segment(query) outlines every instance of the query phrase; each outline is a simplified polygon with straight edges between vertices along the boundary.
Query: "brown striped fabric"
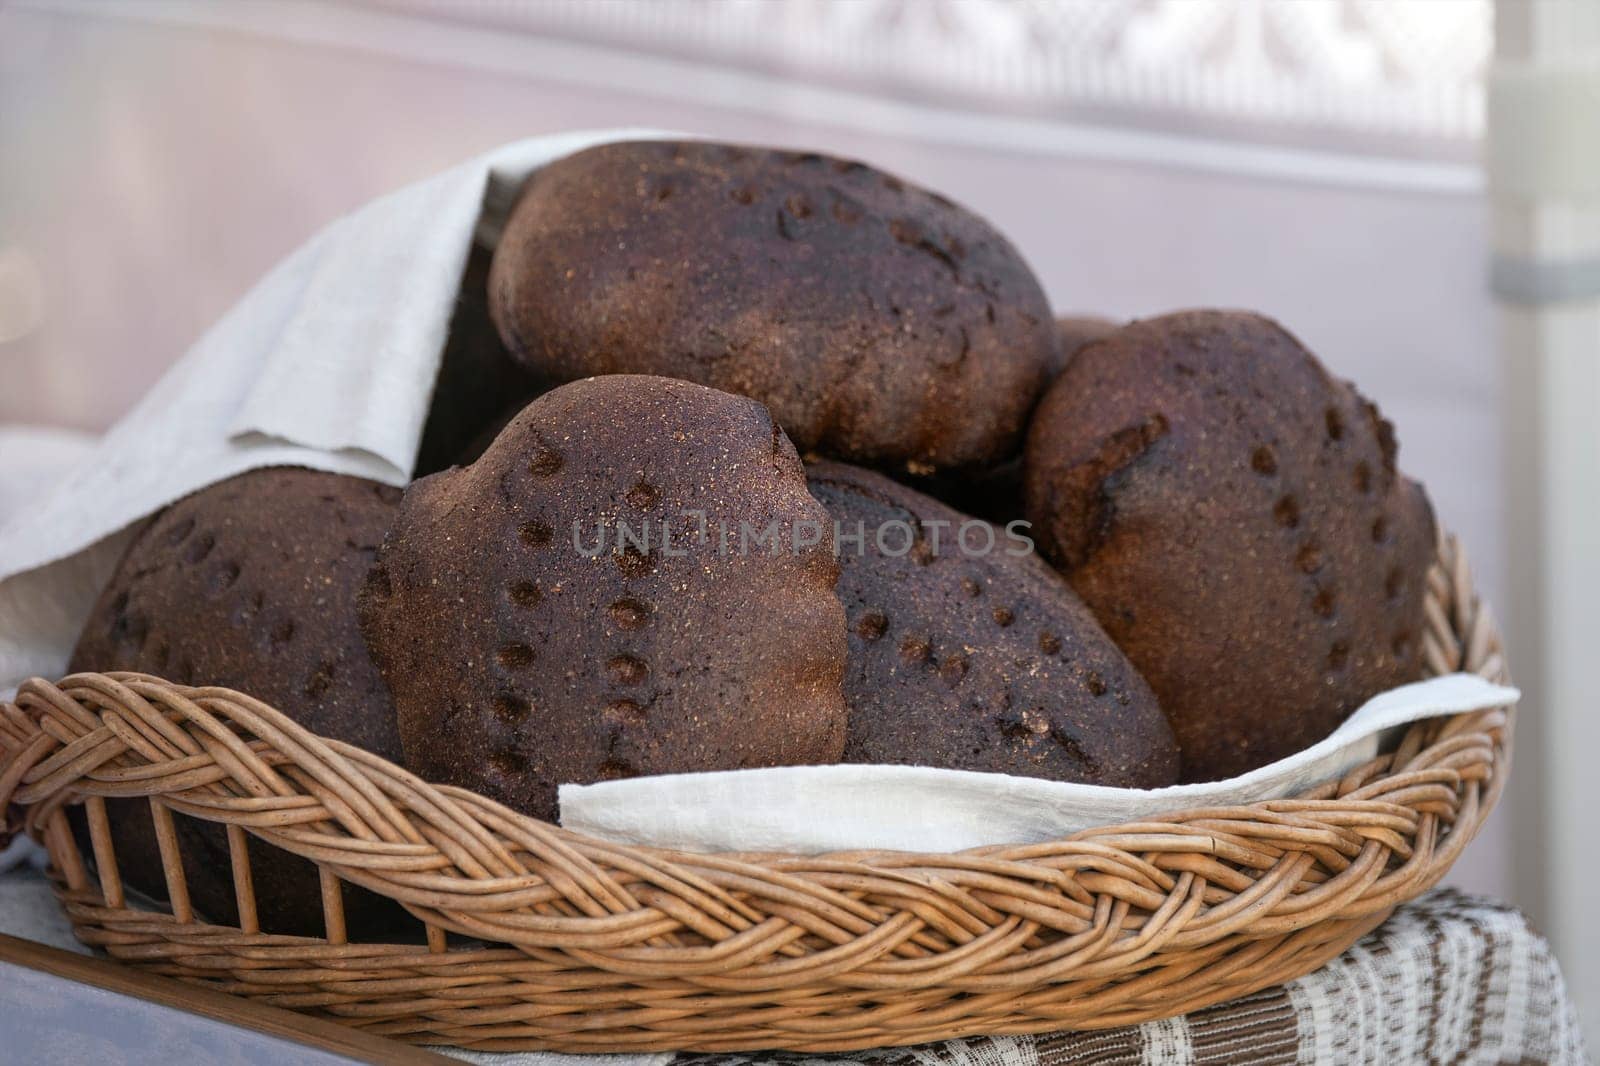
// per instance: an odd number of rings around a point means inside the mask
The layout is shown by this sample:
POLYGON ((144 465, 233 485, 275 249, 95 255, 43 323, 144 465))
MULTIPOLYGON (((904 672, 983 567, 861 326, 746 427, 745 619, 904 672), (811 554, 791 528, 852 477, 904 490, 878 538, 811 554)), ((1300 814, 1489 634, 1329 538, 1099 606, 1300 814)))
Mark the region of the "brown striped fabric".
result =
POLYGON ((753 1062, 819 1066, 1226 1066, 1235 1064, 1369 1066, 1444 1064, 1581 1066, 1589 1061, 1575 1013, 1549 945, 1520 912, 1507 905, 1446 889, 1434 892, 1398 910, 1389 921, 1330 964, 1300 980, 1179 1018, 1108 1030, 1025 1037, 986 1037, 844 1055, 679 1055, 672 1066, 732 1066, 753 1062))

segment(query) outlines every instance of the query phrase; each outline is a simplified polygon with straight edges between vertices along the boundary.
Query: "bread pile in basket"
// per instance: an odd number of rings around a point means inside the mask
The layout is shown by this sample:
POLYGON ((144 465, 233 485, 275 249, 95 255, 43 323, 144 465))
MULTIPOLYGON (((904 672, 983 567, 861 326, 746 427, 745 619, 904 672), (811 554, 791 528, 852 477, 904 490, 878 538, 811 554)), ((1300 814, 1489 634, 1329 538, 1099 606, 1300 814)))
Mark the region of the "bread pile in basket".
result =
MULTIPOLYGON (((1315 743, 1372 695, 1421 676, 1424 590, 1437 539, 1424 492, 1398 472, 1393 427, 1273 320, 1240 311, 1187 311, 1125 324, 1053 316, 1039 284, 1005 236, 948 199, 862 164, 821 155, 690 142, 608 143, 548 165, 530 176, 496 249, 469 262, 412 484, 402 493, 352 477, 280 467, 238 475, 174 504, 140 530, 96 605, 72 659, 73 670, 136 671, 252 693, 322 736, 359 745, 419 773, 554 821, 558 785, 654 774, 838 762, 915 764, 1138 788, 1234 776, 1315 743)), ((266 930, 315 935, 322 921, 321 885, 313 864, 263 844, 249 855, 266 930)), ((233 888, 222 827, 185 823, 182 856, 194 905, 214 921, 229 922, 233 888)), ((147 803, 110 800, 123 879, 156 898, 166 887, 147 803)), ((383 930, 400 909, 375 897, 347 907, 354 933, 383 930)))

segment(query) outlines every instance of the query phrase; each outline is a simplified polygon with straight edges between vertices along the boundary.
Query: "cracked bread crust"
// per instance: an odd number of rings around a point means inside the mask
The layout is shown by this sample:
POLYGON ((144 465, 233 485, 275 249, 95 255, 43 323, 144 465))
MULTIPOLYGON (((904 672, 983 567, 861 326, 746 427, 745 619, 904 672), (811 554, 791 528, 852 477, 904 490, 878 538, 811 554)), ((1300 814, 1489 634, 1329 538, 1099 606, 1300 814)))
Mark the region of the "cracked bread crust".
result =
POLYGON ((1185 780, 1224 779, 1283 757, 1322 739, 1370 696, 1420 676, 1423 590, 1435 543, 1433 513, 1420 487, 1397 473, 1393 428, 1350 385, 1334 379, 1296 339, 1268 318, 1241 312, 1193 311, 1136 322, 1080 350, 1044 398, 1032 424, 1025 457, 1026 506, 1041 544, 1155 691, 1179 738, 1185 780))

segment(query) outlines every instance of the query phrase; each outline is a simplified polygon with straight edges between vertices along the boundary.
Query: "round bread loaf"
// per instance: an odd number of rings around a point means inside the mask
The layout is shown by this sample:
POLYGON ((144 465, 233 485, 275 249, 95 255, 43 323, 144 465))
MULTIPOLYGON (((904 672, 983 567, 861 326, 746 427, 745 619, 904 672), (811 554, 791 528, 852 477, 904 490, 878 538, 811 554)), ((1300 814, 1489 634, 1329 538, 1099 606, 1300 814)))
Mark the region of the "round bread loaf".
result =
POLYGON ((1053 325, 1041 288, 1014 248, 986 222, 948 200, 859 163, 820 155, 694 142, 637 142, 598 146, 552 164, 531 175, 495 254, 490 281, 490 309, 509 348, 531 368, 559 380, 609 373, 662 373, 763 401, 801 451, 920 471, 991 464, 1017 452, 1028 413, 1039 397, 1054 347, 1053 325))
MULTIPOLYGON (((135 537, 93 609, 71 658, 70 670, 147 672, 178 683, 233 688, 262 700, 323 737, 351 743, 398 762, 401 752, 393 707, 361 637, 355 599, 400 499, 399 490, 361 479, 297 468, 268 468, 240 474, 183 499, 163 511, 135 537)), ((320 884, 314 864, 252 838, 249 849, 260 924, 268 932, 319 936, 323 930, 320 884)), ((238 917, 225 829, 180 815, 176 819, 191 900, 201 915, 231 925, 238 917)), ((166 886, 146 800, 111 801, 114 842, 121 872, 128 883, 148 895, 166 899, 166 886)), ((346 884, 347 923, 352 935, 363 937, 394 928, 404 920, 400 907, 346 884)))
POLYGON ((1026 502, 1036 537, 1155 691, 1177 734, 1187 781, 1227 778, 1291 754, 1324 737, 1366 699, 1420 675, 1423 590, 1436 543, 1431 509, 1421 488, 1398 474, 1393 428, 1347 384, 1334 379, 1296 339, 1271 320, 1242 312, 1192 311, 1136 322, 1079 351, 1048 393, 1033 421, 1025 457, 1026 502))
POLYGON ((618 375, 578 381, 545 394, 518 414, 476 463, 413 483, 362 598, 364 632, 396 701, 408 767, 431 780, 467 787, 548 821, 557 816, 557 786, 645 774, 837 761, 843 747, 845 712, 840 688, 845 655, 842 611, 832 592, 837 573, 826 512, 809 496, 798 454, 761 404, 690 383, 653 377, 618 375))
POLYGON ((926 765, 1125 787, 1156 788, 1176 781, 1179 759, 1172 733, 1150 689, 1059 575, 1035 555, 1024 531, 997 529, 875 473, 839 463, 823 462, 810 466, 811 491, 836 520, 842 570, 837 589, 848 619, 849 658, 843 687, 850 712, 844 762, 926 765))

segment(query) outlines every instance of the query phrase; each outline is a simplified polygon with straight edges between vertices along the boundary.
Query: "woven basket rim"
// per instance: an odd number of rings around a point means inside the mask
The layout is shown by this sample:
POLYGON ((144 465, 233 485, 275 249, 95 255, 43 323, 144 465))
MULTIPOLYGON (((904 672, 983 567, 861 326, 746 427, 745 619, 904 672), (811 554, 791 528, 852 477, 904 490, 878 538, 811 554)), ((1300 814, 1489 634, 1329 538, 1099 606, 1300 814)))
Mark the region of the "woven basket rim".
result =
MULTIPOLYGON (((862 850, 813 855, 692 853, 613 843, 537 821, 464 789, 431 785, 374 754, 314 735, 257 699, 222 688, 177 685, 143 674, 83 673, 53 683, 31 678, 0 711, 0 796, 50 852, 59 897, 81 940, 159 972, 326 1015, 405 1039, 488 1049, 625 1050, 845 1050, 967 1035, 1103 1027, 1182 1013, 1308 973, 1442 877, 1494 807, 1509 772, 1513 707, 1415 722, 1395 749, 1301 795, 1086 829, 1054 841, 940 853, 862 850), (323 874, 325 936, 293 938, 259 930, 245 855, 254 837, 315 862, 323 874), (241 918, 238 928, 203 924, 188 905, 173 812, 227 824, 241 918), (105 800, 149 796, 172 900, 160 914, 130 906, 116 866, 105 800), (424 924, 425 944, 348 944, 339 879, 396 899, 424 924), (63 806, 83 801, 91 834, 92 871, 67 828, 63 806), (506 947, 455 946, 447 932, 506 947)), ((1467 670, 1503 683, 1507 674, 1498 636, 1454 539, 1443 535, 1428 583, 1423 654, 1430 674, 1467 670)))

